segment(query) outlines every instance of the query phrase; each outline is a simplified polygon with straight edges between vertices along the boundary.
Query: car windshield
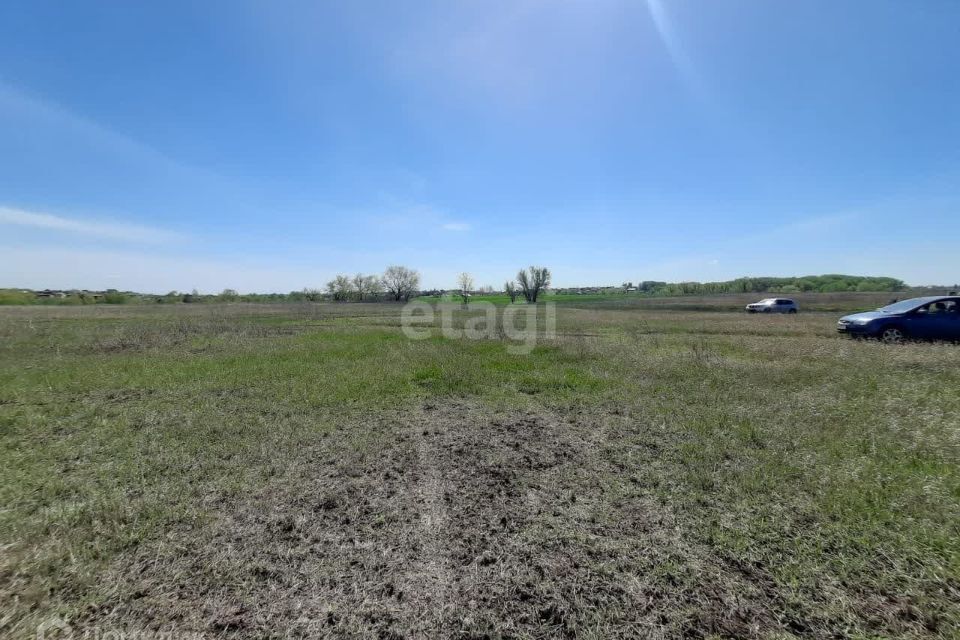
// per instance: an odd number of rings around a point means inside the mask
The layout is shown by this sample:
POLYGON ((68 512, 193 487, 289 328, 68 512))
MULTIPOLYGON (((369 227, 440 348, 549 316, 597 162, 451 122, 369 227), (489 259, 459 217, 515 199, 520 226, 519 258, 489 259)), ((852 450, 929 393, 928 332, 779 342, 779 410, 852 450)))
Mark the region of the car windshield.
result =
POLYGON ((878 309, 877 311, 884 313, 900 313, 908 311, 922 305, 916 298, 911 300, 906 300, 891 304, 878 309))

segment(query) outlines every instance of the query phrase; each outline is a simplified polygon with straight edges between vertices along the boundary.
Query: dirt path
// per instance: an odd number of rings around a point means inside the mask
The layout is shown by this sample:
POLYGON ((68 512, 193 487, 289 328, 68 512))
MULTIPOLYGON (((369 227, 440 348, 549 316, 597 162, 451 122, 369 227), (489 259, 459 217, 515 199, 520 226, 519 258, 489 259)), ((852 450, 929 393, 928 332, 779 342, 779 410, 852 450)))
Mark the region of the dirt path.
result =
POLYGON ((402 612, 403 626, 409 630, 408 634, 415 637, 437 637, 444 631, 451 607, 451 592, 455 579, 447 549, 446 542, 451 535, 445 497, 448 493, 446 482, 437 459, 444 453, 438 450, 434 441, 438 432, 415 423, 410 426, 411 439, 415 442, 418 466, 415 471, 416 479, 411 495, 411 508, 419 512, 419 525, 412 562, 406 577, 408 591, 416 598, 417 606, 405 608, 402 612))

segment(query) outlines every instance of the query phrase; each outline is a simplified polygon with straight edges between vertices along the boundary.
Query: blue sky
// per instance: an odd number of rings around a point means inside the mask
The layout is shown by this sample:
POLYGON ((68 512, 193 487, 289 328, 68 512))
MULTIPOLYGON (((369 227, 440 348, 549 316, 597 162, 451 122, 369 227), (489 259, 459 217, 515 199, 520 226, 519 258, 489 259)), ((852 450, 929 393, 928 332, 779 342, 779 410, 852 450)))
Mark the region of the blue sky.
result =
POLYGON ((657 280, 720 280, 745 275, 796 275, 834 272, 898 276, 913 284, 957 282, 960 275, 960 3, 953 1, 749 1, 589 0, 438 2, 62 2, 7 0, 0 9, 0 286, 285 291, 321 285, 337 273, 378 272, 391 263, 419 268, 425 286, 451 288, 462 270, 473 274, 477 284, 499 285, 527 263, 549 265, 558 286, 657 280))

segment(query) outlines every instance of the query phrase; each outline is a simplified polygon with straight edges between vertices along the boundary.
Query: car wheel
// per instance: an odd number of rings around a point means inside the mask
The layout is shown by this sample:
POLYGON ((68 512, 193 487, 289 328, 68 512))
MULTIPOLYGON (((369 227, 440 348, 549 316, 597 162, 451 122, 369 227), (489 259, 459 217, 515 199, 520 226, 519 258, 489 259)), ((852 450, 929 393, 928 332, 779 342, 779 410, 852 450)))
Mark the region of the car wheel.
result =
POLYGON ((903 342, 906 336, 901 328, 897 327, 887 327, 880 332, 879 337, 882 342, 889 344, 897 344, 903 342))
POLYGON ((796 314, 797 312, 797 310, 792 308, 788 310, 788 314, 796 314))

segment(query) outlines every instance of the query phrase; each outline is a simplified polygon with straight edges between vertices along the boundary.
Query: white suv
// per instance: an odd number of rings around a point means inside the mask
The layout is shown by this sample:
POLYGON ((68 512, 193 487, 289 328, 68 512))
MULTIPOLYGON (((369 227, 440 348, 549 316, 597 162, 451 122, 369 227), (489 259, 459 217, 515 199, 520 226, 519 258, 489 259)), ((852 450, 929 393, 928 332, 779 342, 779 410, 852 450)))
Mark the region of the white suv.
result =
POLYGON ((748 313, 798 313, 798 307, 794 300, 781 298, 770 298, 749 304, 745 308, 748 313))

